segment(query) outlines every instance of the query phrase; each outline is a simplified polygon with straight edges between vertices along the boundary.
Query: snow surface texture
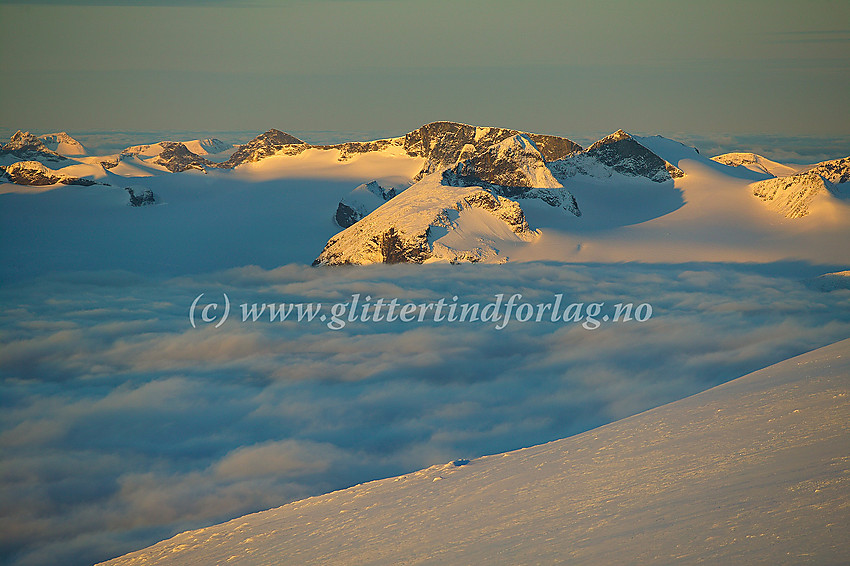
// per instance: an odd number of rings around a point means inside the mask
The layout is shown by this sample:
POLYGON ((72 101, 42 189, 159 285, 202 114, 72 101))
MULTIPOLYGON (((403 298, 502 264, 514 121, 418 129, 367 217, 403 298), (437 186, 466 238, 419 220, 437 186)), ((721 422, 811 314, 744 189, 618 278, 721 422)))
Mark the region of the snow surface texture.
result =
POLYGON ((469 460, 461 459, 402 476, 372 482, 179 535, 137 552, 104 563, 109 565, 280 564, 521 564, 566 562, 571 564, 670 563, 753 564, 842 563, 850 557, 848 430, 850 419, 850 338, 774 365, 699 394, 569 438, 517 451, 469 460))

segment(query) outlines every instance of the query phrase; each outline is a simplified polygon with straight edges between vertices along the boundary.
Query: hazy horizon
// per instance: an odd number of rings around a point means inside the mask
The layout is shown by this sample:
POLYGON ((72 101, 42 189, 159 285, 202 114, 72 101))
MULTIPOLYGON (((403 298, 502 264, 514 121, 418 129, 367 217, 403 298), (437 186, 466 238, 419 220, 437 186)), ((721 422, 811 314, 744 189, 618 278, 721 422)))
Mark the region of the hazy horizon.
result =
POLYGON ((833 136, 846 133, 850 114, 845 94, 850 88, 850 31, 836 23, 850 21, 850 5, 826 2, 672 3, 534 3, 373 1, 207 2, 50 1, 0 4, 3 21, 11 22, 0 39, 0 68, 6 80, 0 98, 0 125, 13 131, 148 130, 259 131, 282 126, 289 131, 357 131, 406 132, 433 120, 450 120, 553 133, 627 131, 650 133, 683 132, 706 135, 737 133, 833 136))
MULTIPOLYGON (((850 155, 850 136, 805 136, 789 134, 726 134, 710 135, 695 133, 673 132, 636 131, 631 133, 642 136, 661 135, 695 147, 704 155, 709 157, 732 152, 752 152, 780 162, 792 164, 805 164, 834 159, 850 155)), ((330 144, 351 141, 367 141, 404 135, 407 131, 339 131, 293 130, 273 124, 261 130, 159 130, 155 131, 85 130, 66 132, 82 143, 91 154, 105 155, 118 152, 132 145, 148 144, 163 141, 185 141, 193 139, 216 138, 228 143, 244 143, 270 128, 283 130, 311 144, 330 144)), ((540 133, 564 136, 585 147, 612 132, 605 131, 564 132, 536 131, 540 133)), ((5 143, 19 128, 0 127, 0 144, 5 143)), ((30 131, 37 135, 59 132, 55 129, 30 131)), ((504 127, 500 124, 475 124, 481 125, 504 127)))

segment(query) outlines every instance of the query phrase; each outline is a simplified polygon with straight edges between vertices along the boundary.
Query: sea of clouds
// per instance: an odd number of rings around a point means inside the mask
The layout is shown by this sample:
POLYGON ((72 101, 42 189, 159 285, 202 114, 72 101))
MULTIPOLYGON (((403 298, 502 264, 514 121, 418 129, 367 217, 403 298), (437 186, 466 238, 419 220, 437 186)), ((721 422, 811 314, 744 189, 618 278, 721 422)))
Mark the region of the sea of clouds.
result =
POLYGON ((0 289, 4 309, 0 318, 0 403, 0 561, 9 564, 89 564, 151 544, 174 533, 317 494, 455 459, 501 452, 565 437, 688 395, 850 335, 850 290, 823 291, 810 280, 823 268, 804 264, 578 265, 532 263, 495 266, 473 265, 383 266, 320 269, 294 263, 273 270, 251 266, 210 273, 174 276, 115 270, 44 273, 0 289), (189 305, 202 292, 210 301, 226 293, 237 311, 240 303, 346 302, 353 293, 423 303, 458 296, 460 302, 491 302, 497 293, 521 293, 529 303, 547 302, 560 293, 566 302, 651 303, 654 316, 645 322, 606 323, 594 331, 566 322, 512 322, 500 331, 491 323, 351 322, 336 332, 320 322, 243 322, 235 315, 217 329, 213 324, 190 326, 189 305))

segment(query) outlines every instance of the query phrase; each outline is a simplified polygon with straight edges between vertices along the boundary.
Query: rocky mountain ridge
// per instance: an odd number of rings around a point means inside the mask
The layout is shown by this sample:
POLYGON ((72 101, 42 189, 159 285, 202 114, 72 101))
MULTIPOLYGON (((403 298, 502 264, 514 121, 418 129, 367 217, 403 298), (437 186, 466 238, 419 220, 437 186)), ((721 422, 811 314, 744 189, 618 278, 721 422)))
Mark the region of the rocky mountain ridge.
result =
POLYGON ((757 182, 752 185, 753 195, 768 203, 777 212, 788 218, 800 218, 809 214, 813 202, 820 197, 845 199, 850 198, 850 185, 846 185, 850 179, 850 157, 820 163, 797 174, 769 179, 757 182))
POLYGON ((67 158, 48 148, 43 141, 31 133, 18 130, 11 138, 9 142, 0 147, 0 157, 3 161, 11 163, 15 161, 36 161, 44 163, 59 163, 68 162, 67 158))
POLYGON ((57 184, 89 186, 97 184, 95 181, 89 179, 66 175, 61 174, 49 168, 39 161, 20 161, 5 167, 0 166, 4 177, 11 182, 19 185, 32 186, 45 186, 57 184))

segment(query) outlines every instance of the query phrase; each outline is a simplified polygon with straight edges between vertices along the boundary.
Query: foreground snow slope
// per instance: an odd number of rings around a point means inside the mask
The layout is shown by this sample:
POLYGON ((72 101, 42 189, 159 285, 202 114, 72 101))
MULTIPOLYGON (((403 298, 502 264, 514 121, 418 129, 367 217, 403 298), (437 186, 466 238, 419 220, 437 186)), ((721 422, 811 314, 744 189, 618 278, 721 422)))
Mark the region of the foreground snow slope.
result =
POLYGON ((571 564, 660 563, 762 564, 839 563, 850 559, 850 490, 850 457, 847 450, 850 415, 850 340, 845 340, 748 375, 702 393, 573 437, 513 452, 431 467, 409 475, 372 482, 241 518, 209 528, 183 533, 149 548, 108 562, 112 565, 169 564, 523 564, 567 561, 571 564))

